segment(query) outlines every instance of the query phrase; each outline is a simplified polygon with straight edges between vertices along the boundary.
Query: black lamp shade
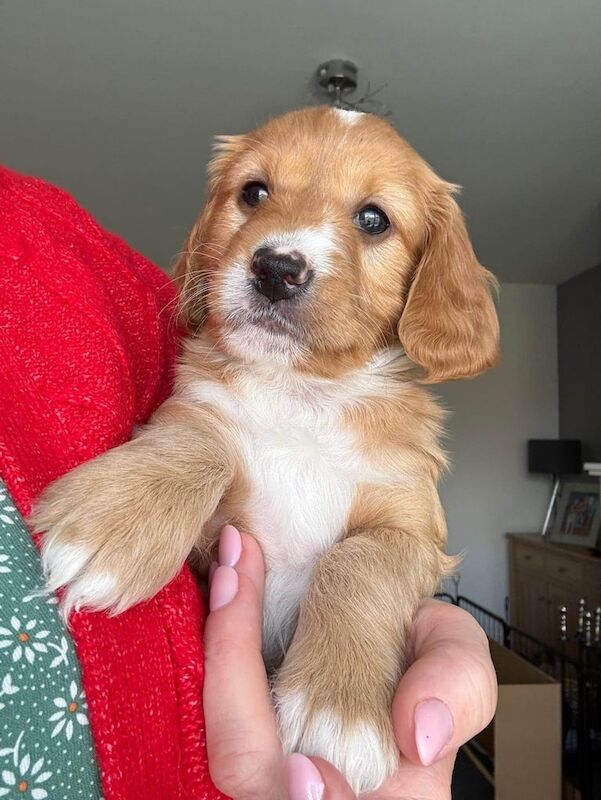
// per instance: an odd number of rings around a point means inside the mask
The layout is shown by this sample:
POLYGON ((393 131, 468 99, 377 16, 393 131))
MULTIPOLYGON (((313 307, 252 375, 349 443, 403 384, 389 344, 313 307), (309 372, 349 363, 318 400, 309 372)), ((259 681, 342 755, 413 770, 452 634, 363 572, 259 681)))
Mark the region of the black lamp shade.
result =
POLYGON ((573 474, 579 474, 582 468, 581 442, 577 440, 528 440, 528 469, 530 473, 542 473, 558 475, 573 474))

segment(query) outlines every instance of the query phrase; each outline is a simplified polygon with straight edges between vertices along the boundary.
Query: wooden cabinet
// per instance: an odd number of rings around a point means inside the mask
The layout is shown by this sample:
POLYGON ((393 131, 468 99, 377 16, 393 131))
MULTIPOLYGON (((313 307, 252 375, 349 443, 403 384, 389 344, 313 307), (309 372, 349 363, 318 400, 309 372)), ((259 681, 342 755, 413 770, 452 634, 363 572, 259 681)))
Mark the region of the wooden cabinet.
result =
POLYGON ((579 599, 583 597, 587 600, 587 608, 592 609, 601 604, 601 558, 590 550, 554 544, 535 534, 509 534, 508 535, 509 549, 510 623, 540 640, 556 647, 560 641, 559 606, 565 605, 567 609, 569 630, 572 635, 576 631, 579 599))
POLYGON ((510 620, 513 625, 529 633, 548 629, 549 622, 548 587, 544 580, 534 574, 529 573, 526 580, 521 580, 516 583, 515 602, 510 604, 515 611, 510 620))

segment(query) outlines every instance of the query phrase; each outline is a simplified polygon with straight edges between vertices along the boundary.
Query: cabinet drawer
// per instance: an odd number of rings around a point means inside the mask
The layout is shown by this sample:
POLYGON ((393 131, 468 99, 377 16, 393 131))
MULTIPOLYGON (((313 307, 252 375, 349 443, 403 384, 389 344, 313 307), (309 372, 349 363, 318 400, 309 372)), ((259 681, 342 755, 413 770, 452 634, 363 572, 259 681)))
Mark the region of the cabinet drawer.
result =
POLYGON ((555 554, 547 553, 546 558, 547 574, 551 580, 558 580, 582 587, 584 580, 584 569, 583 564, 573 560, 555 554))
POLYGON ((519 569, 538 570, 544 570, 544 555, 542 551, 527 547, 517 547, 515 550, 515 561, 516 565, 519 569))
POLYGON ((586 566, 585 581, 587 594, 587 598, 591 604, 597 605, 601 605, 601 572, 600 565, 594 565, 587 564, 586 566))

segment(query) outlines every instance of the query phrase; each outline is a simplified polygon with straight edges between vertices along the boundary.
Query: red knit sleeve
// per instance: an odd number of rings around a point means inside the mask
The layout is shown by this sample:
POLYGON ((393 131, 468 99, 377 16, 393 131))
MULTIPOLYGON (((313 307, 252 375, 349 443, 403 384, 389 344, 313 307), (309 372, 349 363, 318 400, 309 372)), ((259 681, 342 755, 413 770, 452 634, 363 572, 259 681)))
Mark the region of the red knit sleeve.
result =
MULTIPOLYGON (((169 393, 178 338, 173 319, 175 291, 167 276, 117 238, 104 230, 64 192, 40 181, 0 168, 0 473, 23 515, 29 513, 33 499, 48 483, 76 465, 129 438, 134 425, 144 421, 169 393)), ((105 800, 208 800, 221 797, 209 779, 201 701, 203 673, 202 632, 205 609, 194 580, 187 568, 154 599, 112 619, 101 613, 72 615, 72 635, 80 659, 105 800)))

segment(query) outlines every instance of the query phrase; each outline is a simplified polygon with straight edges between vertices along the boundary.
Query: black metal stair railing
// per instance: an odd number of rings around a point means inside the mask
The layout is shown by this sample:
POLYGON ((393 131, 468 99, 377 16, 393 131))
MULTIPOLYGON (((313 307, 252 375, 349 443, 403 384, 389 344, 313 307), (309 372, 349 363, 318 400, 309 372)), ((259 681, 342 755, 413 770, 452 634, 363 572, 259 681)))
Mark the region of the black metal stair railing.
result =
POLYGON ((569 631, 566 607, 562 605, 557 608, 560 647, 556 648, 511 625, 503 618, 464 596, 441 593, 438 597, 461 607, 473 615, 491 639, 513 651, 561 683, 562 691, 564 799, 569 800, 601 800, 601 606, 589 611, 583 598, 580 602, 577 624, 574 631, 569 631))

